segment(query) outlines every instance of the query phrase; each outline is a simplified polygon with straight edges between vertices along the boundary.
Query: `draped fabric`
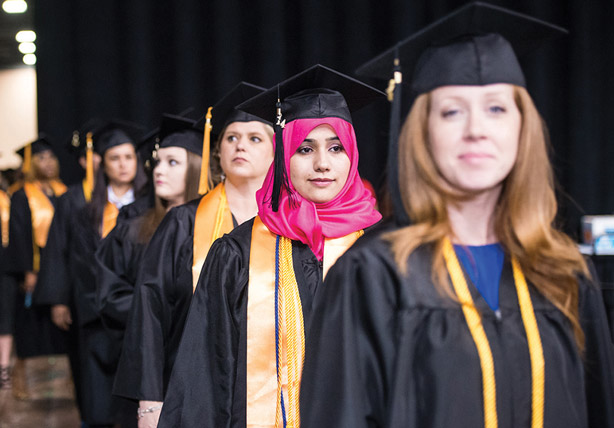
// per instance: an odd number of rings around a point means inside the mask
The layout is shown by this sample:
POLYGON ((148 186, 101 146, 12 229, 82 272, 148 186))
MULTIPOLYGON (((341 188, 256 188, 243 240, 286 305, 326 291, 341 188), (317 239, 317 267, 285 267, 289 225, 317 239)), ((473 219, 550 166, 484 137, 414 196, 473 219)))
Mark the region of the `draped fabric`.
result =
POLYGON ((274 173, 274 163, 270 167, 262 187, 256 194, 259 210, 259 216, 267 227, 276 234, 305 243, 312 249, 318 260, 322 260, 324 252, 324 239, 340 237, 372 225, 381 219, 381 215, 374 208, 375 200, 360 178, 358 171, 358 150, 353 125, 339 118, 331 117, 322 119, 298 119, 287 124, 283 130, 284 151, 286 170, 290 176, 290 159, 310 132, 319 125, 328 124, 334 129, 350 160, 350 170, 345 185, 333 199, 325 203, 318 204, 305 199, 295 190, 290 182, 291 196, 282 190, 278 211, 274 213, 270 204, 274 173))

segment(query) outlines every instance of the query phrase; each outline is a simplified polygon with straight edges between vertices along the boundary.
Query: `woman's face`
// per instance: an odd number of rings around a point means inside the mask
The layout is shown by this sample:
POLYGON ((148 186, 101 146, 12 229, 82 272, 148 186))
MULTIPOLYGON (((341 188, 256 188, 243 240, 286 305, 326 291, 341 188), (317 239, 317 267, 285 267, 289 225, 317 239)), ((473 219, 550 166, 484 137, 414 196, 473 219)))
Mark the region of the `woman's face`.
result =
POLYGON ((341 191, 347 180, 350 169, 351 162, 340 140, 332 127, 328 125, 320 125, 312 130, 290 158, 290 177, 293 187, 302 197, 315 203, 325 203, 331 200, 341 191))
POLYGON ((137 158, 134 146, 130 143, 124 143, 110 148, 104 152, 104 171, 108 179, 110 184, 121 185, 131 184, 136 175, 137 169, 137 158))
POLYGON ((156 196, 175 205, 180 204, 184 202, 186 185, 186 178, 188 167, 188 154, 186 149, 178 147, 168 147, 157 150, 157 164, 153 170, 153 176, 156 196))
POLYGON ((227 179, 231 182, 244 180, 258 179, 263 181, 273 160, 274 153, 272 140, 263 123, 256 121, 249 122, 233 122, 227 126, 220 144, 220 161, 221 167, 227 179))
POLYGON ((522 119, 514 98, 514 86, 507 84, 494 84, 482 86, 446 86, 435 89, 431 94, 431 105, 428 118, 428 133, 433 158, 443 178, 454 188, 465 192, 478 193, 492 189, 499 188, 514 166, 517 156, 522 119))
POLYGON ((37 153, 32 156, 32 162, 39 178, 44 180, 56 178, 58 171, 58 161, 56 157, 51 150, 46 150, 37 153))

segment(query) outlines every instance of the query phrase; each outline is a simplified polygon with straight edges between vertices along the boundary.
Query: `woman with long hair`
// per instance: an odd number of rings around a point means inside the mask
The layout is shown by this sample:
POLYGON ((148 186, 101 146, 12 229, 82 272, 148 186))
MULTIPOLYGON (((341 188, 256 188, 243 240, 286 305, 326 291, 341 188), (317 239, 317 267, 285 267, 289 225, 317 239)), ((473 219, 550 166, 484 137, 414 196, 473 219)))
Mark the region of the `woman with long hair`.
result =
POLYGON ((260 87, 242 82, 211 108, 211 119, 201 121, 197 126, 205 131, 200 182, 191 182, 204 196, 171 209, 165 216, 153 235, 143 257, 142 267, 139 272, 113 391, 115 395, 139 401, 139 427, 156 426, 196 281, 212 242, 256 214, 255 192, 260 188, 273 157, 272 126, 258 117, 235 110, 236 105, 262 91, 260 87), (214 178, 220 182, 209 192, 209 146, 210 136, 207 130, 211 125, 218 136, 212 154, 218 160, 223 176, 214 178))
MULTIPOLYGON (((45 280, 46 289, 44 295, 55 297, 46 299, 42 296, 39 303, 52 305, 52 318, 61 328, 74 331, 76 336, 78 375, 74 377, 82 420, 90 426, 110 426, 117 422, 118 414, 118 403, 111 396, 114 363, 117 359, 118 350, 104 328, 96 306, 96 267, 94 255, 101 241, 115 226, 121 208, 133 202, 146 182, 146 177, 139 164, 135 145, 142 132, 140 128, 130 123, 117 121, 103 121, 86 133, 84 140, 89 150, 93 150, 100 155, 101 161, 91 187, 83 183, 83 196, 87 203, 79 210, 62 212, 68 219, 57 219, 68 222, 68 227, 64 230, 66 246, 58 251, 46 254, 43 261, 50 269, 45 280)), ((94 159, 92 155, 89 159, 89 170, 94 159)))
POLYGON ((410 224, 394 224, 371 235, 347 252, 331 271, 315 304, 314 322, 307 341, 301 408, 304 426, 367 427, 614 427, 613 352, 599 288, 573 241, 553 225, 556 209, 552 169, 549 162, 544 125, 528 93, 512 44, 557 35, 558 27, 497 7, 477 3, 466 6, 425 29, 377 59, 391 64, 376 71, 391 70, 397 52, 400 66, 415 66, 411 84, 417 95, 399 138, 398 164, 390 168, 398 172, 400 207, 410 224))
POLYGON ((15 366, 14 387, 13 392, 16 397, 23 399, 29 396, 25 374, 25 364, 26 358, 43 355, 59 354, 66 352, 65 336, 49 321, 49 308, 37 308, 32 306, 32 294, 37 284, 41 255, 45 248, 49 229, 54 213, 57 200, 67 189, 59 179, 59 162, 52 149, 52 144, 48 138, 41 134, 37 140, 31 143, 19 152, 24 158, 22 169, 25 177, 20 189, 11 194, 9 234, 12 238, 9 242, 7 253, 8 262, 6 268, 19 285, 16 295, 15 308, 15 330, 14 335, 17 358, 15 366))
POLYGON ((269 170, 263 186, 257 193, 258 216, 215 242, 204 265, 190 310, 162 413, 159 427, 218 427, 275 426, 276 422, 287 421, 288 426, 299 426, 298 396, 301 380, 302 359, 305 349, 304 336, 311 319, 311 304, 329 267, 369 227, 382 218, 374 208, 375 200, 364 186, 358 173, 358 149, 350 112, 380 97, 382 93, 333 70, 317 65, 283 82, 242 105, 245 110, 274 120, 276 100, 279 95, 274 165, 269 170))

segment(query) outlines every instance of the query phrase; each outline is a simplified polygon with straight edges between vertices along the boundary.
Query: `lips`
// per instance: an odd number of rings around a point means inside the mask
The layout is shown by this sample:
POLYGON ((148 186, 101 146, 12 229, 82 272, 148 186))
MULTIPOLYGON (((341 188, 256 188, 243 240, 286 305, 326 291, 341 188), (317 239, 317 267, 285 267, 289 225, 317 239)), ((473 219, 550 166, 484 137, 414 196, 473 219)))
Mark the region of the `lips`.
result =
POLYGON ((318 187, 325 187, 334 182, 335 181, 334 179, 324 178, 317 178, 313 179, 309 179, 308 181, 312 184, 318 187))

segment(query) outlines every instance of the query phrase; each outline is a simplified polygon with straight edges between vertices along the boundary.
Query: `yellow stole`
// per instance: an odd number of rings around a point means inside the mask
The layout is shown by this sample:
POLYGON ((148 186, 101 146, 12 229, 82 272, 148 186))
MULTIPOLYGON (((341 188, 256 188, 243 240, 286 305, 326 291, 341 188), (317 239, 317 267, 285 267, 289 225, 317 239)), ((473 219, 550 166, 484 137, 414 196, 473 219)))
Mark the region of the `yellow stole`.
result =
MULTIPOLYGON (((33 255, 33 271, 38 272, 40 265, 40 248, 44 248, 46 244, 49 229, 54 213, 54 207, 47 195, 43 192, 39 182, 36 181, 32 182, 25 182, 23 186, 31 213, 32 227, 33 255)), ((66 186, 61 182, 54 180, 49 183, 55 196, 59 196, 67 190, 66 186)))
POLYGON ((4 191, 0 191, 0 210, 1 232, 2 246, 7 248, 9 241, 9 230, 10 208, 10 199, 8 195, 4 191))
POLYGON ((105 238, 111 231, 115 227, 117 219, 119 213, 119 209, 111 202, 107 201, 103 211, 102 226, 102 238, 105 238))
MULTIPOLYGON (((482 373, 484 416, 484 428, 498 428, 496 393, 496 381, 492 354, 488 339, 484 330, 480 314, 475 306, 459 262, 450 240, 446 238, 443 244, 443 253, 447 268, 451 278, 453 287, 462 307, 463 313, 478 352, 482 373)), ((520 310, 527 338, 531 364, 532 382, 532 407, 531 428, 542 428, 543 424, 545 392, 545 363, 540 335, 527 283, 517 260, 513 256, 512 265, 515 285, 517 292, 520 310)))
MULTIPOLYGON (((276 298, 275 294, 276 282, 276 235, 268 230, 258 216, 254 221, 250 251, 250 258, 247 315, 247 346, 246 419, 248 428, 281 427, 279 395, 283 392, 287 427, 299 428, 300 424, 298 408, 299 400, 300 378, 304 356, 304 335, 301 303, 292 265, 291 240, 280 237, 280 283, 283 283, 284 270, 289 271, 289 284, 283 284, 283 317, 286 321, 282 324, 279 355, 276 351, 276 298), (281 361, 281 374, 278 385, 277 359, 281 361), (299 364, 291 364, 294 359, 299 364)), ((323 267, 324 276, 340 256, 363 234, 362 230, 340 238, 325 240, 323 267)))
POLYGON ((193 290, 195 290, 201 270, 209 250, 213 242, 224 234, 230 232, 234 227, 230 210, 226 198, 225 187, 223 183, 219 183, 216 187, 201 198, 196 212, 194 224, 193 249, 193 263, 192 268, 193 290))

